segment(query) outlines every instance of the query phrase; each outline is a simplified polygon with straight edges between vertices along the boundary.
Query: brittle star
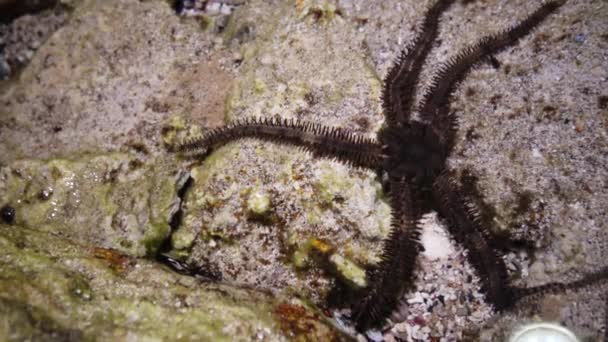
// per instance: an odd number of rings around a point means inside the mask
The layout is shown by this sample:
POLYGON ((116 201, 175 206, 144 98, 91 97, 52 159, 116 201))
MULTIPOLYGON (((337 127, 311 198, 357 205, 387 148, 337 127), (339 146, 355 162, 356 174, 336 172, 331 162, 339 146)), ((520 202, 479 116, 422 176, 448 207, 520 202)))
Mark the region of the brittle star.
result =
POLYGON ((540 6, 526 18, 505 30, 482 38, 476 43, 465 48, 447 62, 441 65, 417 103, 414 101, 424 64, 437 38, 441 14, 448 9, 455 0, 439 0, 429 8, 415 38, 402 53, 385 78, 382 97, 385 124, 374 139, 366 138, 341 128, 329 127, 314 123, 276 118, 248 119, 211 130, 202 136, 178 144, 175 149, 181 151, 202 150, 206 153, 230 142, 244 138, 256 138, 303 147, 317 157, 333 158, 353 166, 372 169, 387 181, 383 183, 384 190, 389 195, 392 212, 391 230, 384 244, 379 265, 368 267, 366 273, 370 284, 363 290, 362 297, 352 307, 352 318, 360 331, 381 325, 398 304, 399 298, 413 286, 415 262, 422 248, 419 241, 420 229, 417 224, 424 213, 434 210, 447 222, 448 229, 454 240, 468 249, 468 260, 473 265, 481 280, 481 291, 498 312, 507 309, 523 298, 579 288, 608 278, 608 269, 602 269, 570 283, 551 283, 529 288, 519 288, 509 284, 507 269, 502 257, 502 243, 481 223, 479 210, 469 201, 471 193, 456 182, 453 175, 446 167, 446 161, 454 146, 458 118, 450 112, 450 99, 460 83, 475 66, 486 61, 493 62, 495 54, 515 44, 560 7, 565 1, 549 1, 540 6))

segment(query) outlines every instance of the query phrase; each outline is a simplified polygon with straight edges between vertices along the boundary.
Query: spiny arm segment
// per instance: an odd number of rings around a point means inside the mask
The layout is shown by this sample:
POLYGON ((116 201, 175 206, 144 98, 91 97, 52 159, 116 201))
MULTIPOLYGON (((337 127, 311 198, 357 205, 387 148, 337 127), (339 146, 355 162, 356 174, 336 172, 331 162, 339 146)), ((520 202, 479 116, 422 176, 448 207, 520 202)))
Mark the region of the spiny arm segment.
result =
POLYGON ((383 159, 382 148, 374 139, 370 139, 341 128, 323 126, 319 124, 291 119, 271 118, 252 118, 231 123, 225 126, 213 129, 202 136, 188 140, 174 147, 174 150, 185 152, 199 150, 209 151, 233 141, 245 138, 254 138, 293 145, 304 148, 319 157, 333 158, 354 166, 376 169, 380 166, 383 159))
MULTIPOLYGON (((430 123, 438 132, 455 132, 449 127, 455 127, 454 117, 449 114, 449 109, 443 107, 449 107, 449 98, 463 79, 474 66, 508 47, 517 43, 519 39, 527 35, 546 18, 564 4, 564 0, 546 2, 525 19, 511 27, 498 33, 483 38, 477 43, 465 48, 446 63, 442 65, 432 79, 431 85, 423 95, 419 105, 418 110, 424 120, 430 123)), ((447 136, 446 142, 452 140, 447 136)))
POLYGON ((439 17, 455 0, 440 0, 428 9, 424 20, 416 37, 406 48, 401 54, 397 61, 388 73, 385 79, 382 97, 385 115, 389 125, 402 125, 408 120, 412 111, 412 107, 415 91, 424 62, 438 34, 439 17))
POLYGON ((420 230, 417 226, 417 222, 423 213, 415 201, 414 196, 404 179, 390 179, 390 194, 392 213, 391 231, 384 245, 379 265, 368 271, 369 287, 361 300, 357 302, 353 308, 353 317, 359 331, 364 331, 371 327, 382 323, 396 307, 400 298, 413 284, 413 274, 418 254, 423 249, 419 241, 420 230))
POLYGON ((509 306, 512 301, 512 295, 507 284, 508 273, 504 262, 496 247, 491 242, 493 238, 490 232, 482 226, 478 209, 472 205, 470 198, 456 182, 451 174, 444 172, 435 180, 433 187, 434 200, 439 214, 448 221, 448 227, 451 234, 458 243, 463 245, 468 251, 468 259, 480 276, 482 291, 486 294, 486 298, 499 310, 509 306))
POLYGON ((600 282, 608 280, 608 267, 604 267, 598 271, 585 274, 577 280, 569 283, 559 282, 553 282, 529 288, 512 288, 512 292, 514 297, 514 303, 522 299, 537 299, 547 294, 551 294, 562 293, 569 290, 575 290, 596 284, 600 282))

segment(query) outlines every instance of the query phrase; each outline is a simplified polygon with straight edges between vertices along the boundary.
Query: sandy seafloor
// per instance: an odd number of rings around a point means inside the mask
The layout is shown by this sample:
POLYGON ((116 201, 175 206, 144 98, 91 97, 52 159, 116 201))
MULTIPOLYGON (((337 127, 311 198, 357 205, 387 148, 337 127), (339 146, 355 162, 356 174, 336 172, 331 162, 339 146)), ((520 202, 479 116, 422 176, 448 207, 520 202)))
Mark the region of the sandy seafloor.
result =
MULTIPOLYGON (((402 48, 410 41, 429 1, 251 1, 205 17, 178 17, 166 1, 111 0, 103 1, 73 1, 73 17, 38 49, 27 67, 0 85, 0 162, 3 167, 17 159, 77 155, 82 151, 128 151, 135 146, 145 145, 149 159, 168 154, 161 137, 162 130, 173 117, 183 118, 188 124, 206 128, 244 117, 278 115, 342 127, 372 136, 383 122, 380 100, 381 80, 402 48)), ((479 65, 455 92, 452 107, 459 119, 459 135, 448 166, 458 173, 468 172, 478 178, 478 189, 493 215, 493 228, 535 241, 534 253, 515 251, 506 255, 514 284, 527 287, 553 281, 570 281, 585 273, 606 266, 608 230, 608 2, 599 0, 571 0, 515 46, 495 56, 501 66, 479 65)), ((386 209, 378 212, 379 200, 356 201, 358 194, 338 187, 342 200, 313 223, 302 219, 309 213, 305 203, 316 203, 313 189, 328 167, 352 180, 351 187, 373 192, 374 174, 313 159, 301 151, 248 140, 223 150, 228 155, 218 164, 226 178, 220 190, 208 179, 195 187, 199 192, 226 195, 220 206, 191 213, 191 225, 182 229, 196 237, 187 242, 191 261, 211 260, 238 282, 260 285, 257 280, 272 279, 271 289, 290 286, 322 291, 329 281, 317 274, 297 279, 276 251, 259 250, 255 239, 244 237, 233 249, 211 250, 197 230, 206 225, 266 235, 274 228, 233 221, 240 209, 239 190, 254 188, 270 196, 276 212, 297 223, 285 225, 299 237, 314 233, 340 242, 358 238, 339 231, 345 215, 351 216, 347 228, 371 239, 354 243, 349 250, 336 249, 358 260, 357 249, 377 253, 378 246, 369 242, 385 234, 386 209), (289 178, 271 186, 272 176, 283 171, 281 155, 294 156, 289 166, 313 180, 301 179, 295 188, 289 178), (246 257, 249 250, 269 262, 262 265, 246 257), (220 211, 229 223, 207 222, 220 211)), ((604 335, 606 286, 595 286, 533 301, 504 314, 495 314, 479 292, 475 271, 466 261, 466 251, 450 241, 445 229, 432 213, 425 217, 423 242, 427 251, 419 257, 416 290, 404 296, 402 305, 382 332, 369 332, 367 338, 391 341, 504 339, 515 327, 534 320, 564 323, 584 340, 594 341, 604 335)), ((458 1, 442 18, 439 41, 428 60, 422 80, 427 80, 438 65, 484 35, 506 27, 536 8, 540 2, 519 0, 458 1)), ((191 161, 179 160, 187 170, 191 161)))

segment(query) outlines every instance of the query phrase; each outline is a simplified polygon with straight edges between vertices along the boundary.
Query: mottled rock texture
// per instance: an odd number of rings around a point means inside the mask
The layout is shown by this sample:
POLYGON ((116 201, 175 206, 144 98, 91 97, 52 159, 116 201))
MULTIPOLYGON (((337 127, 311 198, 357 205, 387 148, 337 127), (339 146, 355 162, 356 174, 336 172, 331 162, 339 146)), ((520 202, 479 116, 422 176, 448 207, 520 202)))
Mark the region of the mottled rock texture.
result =
POLYGON ((185 180, 184 176, 174 171, 160 160, 146 164, 133 155, 115 153, 106 155, 77 155, 70 159, 30 160, 15 161, 8 166, 0 168, 0 204, 12 207, 15 212, 14 223, 24 227, 51 233, 56 232, 67 238, 90 243, 100 247, 112 248, 133 256, 153 256, 157 253, 163 241, 168 238, 171 230, 169 223, 181 204, 177 193, 185 180))
POLYGON ((41 232, 21 226, 0 224, 0 246, 3 252, 0 256, 0 339, 7 341, 31 340, 36 341, 60 340, 71 341, 125 341, 129 340, 238 341, 262 340, 283 341, 293 339, 328 340, 337 339, 338 335, 321 323, 320 316, 299 302, 254 291, 219 285, 203 284, 190 277, 178 275, 157 263, 122 255, 115 251, 78 243, 60 236, 57 232, 41 232))
MULTIPOLYGON (((254 116, 296 118, 342 127, 372 136, 383 122, 380 100, 381 81, 397 54, 414 35, 414 29, 430 1, 374 1, 344 0, 252 1, 236 9, 224 29, 211 30, 203 18, 177 18, 167 1, 83 0, 76 5, 69 23, 55 33, 38 51, 17 79, 0 84, 0 162, 7 168, 17 159, 73 156, 80 163, 83 151, 118 151, 137 154, 144 163, 156 163, 157 156, 168 154, 163 146, 185 132, 192 135, 223 122, 254 116)), ((534 240, 535 253, 518 252, 508 255, 514 281, 523 286, 574 279, 583 272, 605 267, 608 195, 607 89, 608 3, 598 0, 570 0, 554 15, 514 47, 495 56, 500 66, 480 65, 460 87, 452 107, 461 120, 456 148, 449 165, 466 180, 477 179, 478 201, 486 210, 492 230, 534 240)), ((296 149, 248 139, 222 148, 201 163, 186 158, 155 169, 192 170, 193 184, 185 196, 184 217, 171 240, 175 253, 200 266, 218 269, 226 281, 279 290, 298 290, 321 305, 325 293, 341 275, 306 260, 306 245, 313 237, 329 243, 331 252, 360 266, 376 261, 381 239, 387 234, 388 210, 374 173, 349 168, 328 160, 316 160, 296 149), (260 215, 252 215, 252 198, 269 204, 260 215)), ((456 293, 441 312, 431 310, 416 320, 405 320, 400 327, 440 322, 431 333, 456 339, 502 338, 516 325, 532 320, 545 319, 563 322, 583 338, 596 339, 603 325, 605 286, 545 298, 539 303, 522 303, 520 310, 489 320, 474 312, 487 312, 487 307, 468 311, 465 292, 456 293)), ((521 0, 458 1, 444 16, 440 31, 441 43, 433 51, 423 78, 428 79, 436 66, 487 33, 502 29, 535 8, 538 3, 521 0)), ((448 267, 459 268, 458 277, 448 283, 442 276, 446 273, 422 256, 418 290, 405 298, 426 298, 418 292, 475 283, 475 273, 463 262, 461 251, 448 267)), ((48 317, 51 310, 27 301, 15 304, 14 317, 48 317)), ((50 324, 60 335, 80 329, 61 322, 50 324)))

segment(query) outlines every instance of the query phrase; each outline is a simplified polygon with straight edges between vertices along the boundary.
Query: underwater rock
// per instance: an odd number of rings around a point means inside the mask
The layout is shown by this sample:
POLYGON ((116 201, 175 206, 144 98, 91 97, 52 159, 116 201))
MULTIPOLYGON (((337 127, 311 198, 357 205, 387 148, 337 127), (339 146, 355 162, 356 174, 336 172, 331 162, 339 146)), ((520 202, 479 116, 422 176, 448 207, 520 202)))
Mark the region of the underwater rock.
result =
POLYGON ((118 270, 108 257, 108 251, 102 254, 90 245, 59 237, 57 233, 0 224, 0 275, 0 320, 5 323, 0 326, 0 340, 140 340, 233 341, 269 340, 276 341, 299 340, 338 340, 341 334, 324 323, 324 317, 298 300, 280 295, 273 295, 222 285, 204 284, 193 278, 176 274, 163 265, 151 261, 123 256, 128 262, 118 270))
MULTIPOLYGON (((173 248, 191 263, 201 267, 217 268, 225 281, 278 290, 295 289, 319 304, 339 277, 360 285, 365 283, 361 268, 357 274, 355 265, 368 265, 377 263, 382 240, 387 236, 389 228, 389 209, 373 172, 348 167, 332 161, 312 159, 310 155, 297 149, 251 139, 226 146, 206 156, 203 162, 192 169, 193 185, 184 198, 182 223, 173 236, 173 248), (326 257, 336 262, 310 263, 304 268, 298 266, 297 255, 311 239, 331 241, 335 255, 326 257)), ((356 37, 350 22, 341 20, 335 8, 327 8, 333 20, 316 20, 313 12, 324 4, 287 2, 270 4, 263 1, 252 1, 236 10, 224 33, 225 41, 239 51, 242 59, 235 85, 228 98, 226 116, 228 120, 238 120, 253 116, 271 117, 275 114, 312 121, 322 120, 338 126, 370 133, 376 126, 361 124, 381 117, 378 99, 368 94, 380 94, 379 80, 360 55, 353 53, 344 37, 356 37), (240 39, 243 30, 256 33, 249 39, 240 39), (278 23, 266 20, 269 16, 280 19, 278 23), (320 27, 327 31, 325 36, 317 34, 320 27), (353 117, 352 112, 362 112, 361 116, 353 117), (290 75, 287 80, 277 75, 290 75)), ((171 136, 181 136, 177 130, 171 136)))
POLYGON ((215 42, 217 36, 204 32, 196 20, 178 17, 171 7, 171 1, 75 0, 61 0, 71 8, 69 20, 38 48, 25 68, 15 77, 3 83, 0 92, 0 162, 29 158, 50 158, 58 155, 79 154, 83 151, 116 151, 133 141, 140 141, 152 153, 166 153, 162 139, 158 139, 158 130, 166 120, 176 115, 189 117, 204 125, 218 124, 224 114, 224 99, 232 83, 232 75, 222 63, 223 54, 220 43, 215 42))
POLYGON ((114 249, 133 256, 155 255, 162 242, 169 236, 171 218, 179 207, 178 191, 185 180, 186 175, 173 171, 158 160, 144 165, 135 155, 115 153, 102 155, 83 155, 69 159, 29 160, 20 160, 0 168, 0 206, 13 209, 11 215, 8 208, 3 215, 4 222, 13 221, 20 226, 56 234, 82 242, 86 242, 102 247, 114 249))

